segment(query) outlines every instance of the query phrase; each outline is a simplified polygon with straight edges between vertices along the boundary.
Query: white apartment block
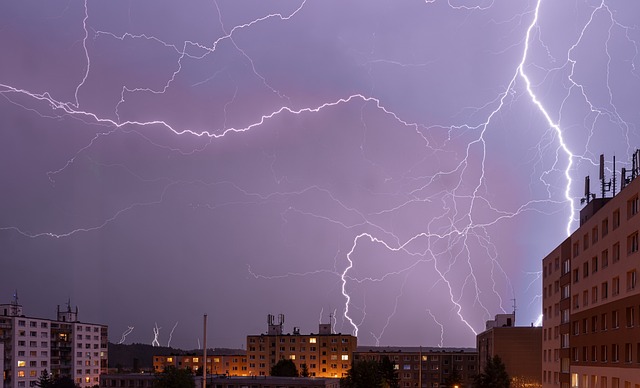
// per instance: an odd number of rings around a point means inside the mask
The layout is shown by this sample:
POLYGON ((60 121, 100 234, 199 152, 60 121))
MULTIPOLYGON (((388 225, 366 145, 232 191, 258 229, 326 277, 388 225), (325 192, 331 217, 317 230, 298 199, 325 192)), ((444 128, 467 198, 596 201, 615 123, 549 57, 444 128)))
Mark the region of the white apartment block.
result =
POLYGON ((77 320, 77 308, 72 312, 69 304, 67 311, 58 311, 56 320, 28 317, 23 314, 22 306, 17 303, 17 295, 12 303, 0 305, 0 365, 2 372, 2 388, 34 387, 43 372, 49 373, 51 377, 66 376, 72 378, 77 385, 83 388, 98 386, 100 374, 107 371, 107 326, 98 324, 82 323, 77 320))

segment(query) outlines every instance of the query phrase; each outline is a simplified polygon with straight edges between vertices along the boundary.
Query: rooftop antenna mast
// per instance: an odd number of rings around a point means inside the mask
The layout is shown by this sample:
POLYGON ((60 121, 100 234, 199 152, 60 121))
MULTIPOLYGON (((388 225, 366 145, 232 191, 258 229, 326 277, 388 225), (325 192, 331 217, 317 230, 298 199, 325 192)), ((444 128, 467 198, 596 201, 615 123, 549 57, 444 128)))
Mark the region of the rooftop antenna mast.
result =
MULTIPOLYGON (((601 182, 602 198, 605 198, 605 192, 612 191, 614 197, 615 195, 616 187, 615 178, 615 173, 613 174, 613 178, 608 181, 609 182, 605 181, 605 169, 604 154, 600 154, 599 174, 599 178, 601 182)), ((615 154, 613 160, 613 171, 615 171, 615 154)))
POLYGON ((15 306, 19 305, 18 304, 18 294, 17 289, 15 290, 14 291, 12 304, 15 306))
POLYGON ((591 199, 595 199, 595 194, 591 193, 590 190, 590 177, 586 175, 585 180, 585 185, 584 196, 585 197, 581 198, 580 203, 583 204, 586 202, 587 204, 589 203, 591 199))

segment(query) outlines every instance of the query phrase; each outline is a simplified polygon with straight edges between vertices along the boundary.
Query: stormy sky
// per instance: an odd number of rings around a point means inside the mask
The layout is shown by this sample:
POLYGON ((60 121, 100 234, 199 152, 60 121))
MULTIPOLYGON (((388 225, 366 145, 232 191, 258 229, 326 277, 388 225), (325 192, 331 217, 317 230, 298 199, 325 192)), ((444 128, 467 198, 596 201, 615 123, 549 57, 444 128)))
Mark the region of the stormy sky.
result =
POLYGON ((592 191, 600 196, 597 161, 605 153, 608 180, 613 176, 611 158, 616 155, 618 172, 640 144, 640 3, 627 1, 521 1, 505 0, 357 1, 309 0, 114 1, 2 1, 0 8, 0 303, 9 303, 16 289, 27 316, 55 317, 56 305, 78 305, 82 321, 109 324, 110 341, 152 343, 156 326, 158 344, 195 349, 202 340, 202 314, 209 314, 208 346, 243 348, 246 335, 266 332, 266 314, 285 314, 285 331, 317 332, 317 324, 333 318, 336 332, 357 334, 360 345, 475 346, 475 333, 483 330, 485 321, 517 306, 517 324, 529 325, 541 315, 541 259, 575 229, 586 175, 591 175, 592 191))

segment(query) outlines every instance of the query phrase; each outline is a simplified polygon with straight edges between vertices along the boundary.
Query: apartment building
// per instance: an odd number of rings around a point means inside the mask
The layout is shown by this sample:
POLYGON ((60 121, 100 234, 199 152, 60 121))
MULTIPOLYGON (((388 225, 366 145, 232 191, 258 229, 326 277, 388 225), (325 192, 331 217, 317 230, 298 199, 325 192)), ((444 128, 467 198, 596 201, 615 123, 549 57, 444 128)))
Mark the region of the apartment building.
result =
MULTIPOLYGON (((207 354, 207 375, 248 376, 249 374, 246 354, 244 352, 235 354, 207 354)), ((154 356, 153 363, 154 373, 162 373, 168 367, 183 368, 187 368, 195 371, 202 367, 202 356, 192 355, 171 355, 167 356, 154 356)))
POLYGON ((107 326, 80 322, 77 319, 77 307, 73 312, 69 304, 64 312, 58 308, 57 320, 42 318, 24 316, 22 306, 18 304, 17 295, 14 295, 14 302, 0 305, 0 343, 2 344, 3 388, 35 387, 40 376, 45 370, 53 376, 69 376, 80 387, 90 387, 99 384, 99 375, 107 371, 107 345, 108 341, 107 326))
MULTIPOLYGON (((622 190, 611 198, 593 198, 587 187, 585 195, 586 205, 580 212, 580 227, 566 240, 543 260, 543 305, 545 317, 543 321, 543 387, 590 387, 633 388, 640 387, 640 330, 637 316, 640 312, 640 290, 637 281, 640 259, 638 235, 640 228, 640 178, 640 151, 635 153, 632 171, 622 173, 622 190), (556 370, 560 376, 555 378, 556 370)), ((602 171, 601 180, 605 184, 602 171)))
POLYGON ((494 320, 487 321, 485 330, 476 336, 479 361, 479 371, 483 371, 488 361, 496 355, 500 357, 511 380, 511 387, 520 387, 537 388, 541 387, 542 363, 542 328, 532 326, 515 326, 515 313, 510 314, 497 314, 494 320))
POLYGON ((302 335, 297 327, 292 334, 283 334, 284 315, 280 314, 278 323, 274 323, 274 315, 268 315, 268 332, 264 334, 247 336, 247 358, 249 375, 258 376, 268 376, 272 367, 281 359, 290 359, 295 363, 298 371, 302 371, 305 364, 311 377, 325 377, 338 378, 346 376, 351 364, 357 345, 357 338, 349 334, 333 333, 331 324, 320 324, 318 333, 302 335))
POLYGON ((459 376, 462 382, 460 387, 471 387, 474 376, 478 373, 477 366, 477 349, 469 348, 400 347, 359 346, 354 355, 354 360, 374 360, 380 362, 385 356, 394 363, 398 373, 400 387, 441 387, 445 385, 450 377, 454 375, 459 376))

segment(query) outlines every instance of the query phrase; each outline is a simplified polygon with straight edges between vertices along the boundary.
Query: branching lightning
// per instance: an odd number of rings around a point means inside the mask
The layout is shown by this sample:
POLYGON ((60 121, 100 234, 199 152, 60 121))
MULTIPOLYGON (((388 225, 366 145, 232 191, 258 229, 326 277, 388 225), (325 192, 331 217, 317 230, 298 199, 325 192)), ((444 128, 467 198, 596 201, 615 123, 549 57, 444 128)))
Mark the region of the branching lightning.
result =
POLYGON ((122 344, 125 342, 126 338, 134 329, 134 327, 132 326, 128 326, 127 330, 124 331, 120 340, 118 343, 118 344, 122 344))
MULTIPOLYGON (((573 178, 579 166, 594 166, 602 123, 613 126, 624 140, 627 153, 636 147, 636 122, 615 103, 620 100, 613 77, 616 60, 615 39, 624 40, 629 71, 638 82, 638 28, 620 21, 615 9, 605 0, 594 6, 586 4, 586 17, 576 19, 576 33, 565 50, 552 46, 544 10, 553 4, 536 0, 526 10, 505 19, 519 39, 490 50, 502 72, 498 82, 471 107, 462 107, 458 116, 426 118, 403 106, 411 103, 394 98, 395 93, 412 95, 411 88, 385 91, 376 77, 380 68, 394 68, 392 75, 411 74, 425 78, 442 59, 374 52, 382 49, 374 44, 364 60, 357 60, 371 84, 325 94, 311 90, 305 92, 318 95, 306 100, 285 83, 263 58, 259 50, 246 42, 276 26, 284 29, 302 24, 318 6, 301 0, 287 12, 268 12, 233 25, 226 20, 238 17, 214 0, 211 21, 221 33, 204 39, 176 38, 142 29, 112 30, 98 23, 90 2, 84 0, 78 27, 78 68, 68 92, 29 87, 6 76, 0 77, 2 103, 44 122, 68 122, 90 130, 61 157, 53 158, 44 174, 52 188, 64 187, 64 181, 88 164, 97 170, 124 173, 128 181, 152 187, 143 195, 117 201, 92 221, 67 220, 52 227, 28 221, 0 221, 0 233, 27 240, 77 240, 118 227, 121 219, 162 208, 186 188, 196 187, 202 195, 192 195, 186 202, 195 216, 214 220, 237 209, 267 209, 280 218, 272 228, 292 240, 304 233, 311 236, 296 253, 329 247, 323 262, 295 263, 295 268, 284 270, 252 257, 245 259, 249 282, 282 283, 302 278, 331 278, 334 295, 327 291, 327 306, 342 306, 331 315, 332 326, 338 326, 338 313, 346 330, 378 345, 385 343, 407 303, 418 304, 428 326, 435 322, 440 335, 429 339, 441 347, 451 340, 446 333, 452 325, 472 336, 516 294, 534 295, 542 277, 529 262, 517 275, 528 280, 511 282, 515 272, 509 260, 541 260, 529 256, 526 245, 509 251, 499 231, 532 214, 562 222, 565 234, 570 234, 576 222, 576 189, 573 178), (99 44, 126 47, 131 42, 156 48, 171 64, 149 84, 135 85, 126 80, 116 85, 112 105, 94 107, 89 98, 105 54, 99 44), (518 167, 528 175, 532 165, 529 197, 506 204, 498 194, 506 190, 491 177, 499 134, 506 133, 518 106, 525 105, 529 116, 517 118, 536 140, 518 167), (284 155, 300 145, 286 138, 316 133, 317 127, 344 126, 343 133, 327 129, 326 160, 349 154, 350 162, 367 166, 355 174, 338 171, 325 180, 321 163, 296 175, 284 155), (176 103, 172 108, 188 117, 191 101, 183 96, 214 84, 213 92, 225 77, 233 83, 226 93, 217 94, 204 106, 220 108, 219 124, 208 124, 175 118, 168 112, 130 113, 150 102, 175 95, 183 97, 185 108, 176 103), (160 173, 144 167, 134 168, 134 159, 105 158, 102 148, 121 137, 133 138, 172 162, 210 163, 200 175, 187 169, 160 173), (218 172, 235 168, 208 157, 242 141, 266 162, 261 184, 218 172), (605 99, 594 97, 594 87, 583 81, 581 52, 588 44, 589 34, 603 34, 605 99), (250 107, 245 84, 251 84, 260 103, 250 107), (586 142, 575 141, 577 128, 585 131, 586 142), (559 94, 550 87, 554 78, 560 79, 559 94), (307 177, 307 171, 319 171, 319 177, 307 177), (327 126, 326 117, 339 118, 327 126), (349 144, 348 151, 340 151, 342 143, 349 144), (577 105, 582 109, 570 122, 577 105), (392 150, 396 139, 402 150, 392 150), (416 279, 424 279, 419 292, 416 279), (519 53, 507 62, 508 53, 519 53), (543 60, 534 56, 541 49, 543 60)), ((419 5, 426 12, 441 8, 468 21, 477 16, 489 17, 501 5, 493 0, 471 2, 427 0, 419 5)), ((537 318, 541 298, 533 297, 527 307, 537 318)), ((159 346, 160 326, 154 324, 152 346, 159 346)), ((268 36, 260 48, 280 42, 268 36)), ((242 242, 251 245, 252 236, 243 232, 242 242)), ((265 240, 282 245, 295 243, 276 241, 271 234, 265 240)), ((135 329, 129 325, 119 344, 135 329)), ((167 347, 171 343, 177 321, 168 336, 167 347)), ((345 49, 348 63, 355 50, 345 49)), ((347 42, 348 32, 335 41, 347 42)))

